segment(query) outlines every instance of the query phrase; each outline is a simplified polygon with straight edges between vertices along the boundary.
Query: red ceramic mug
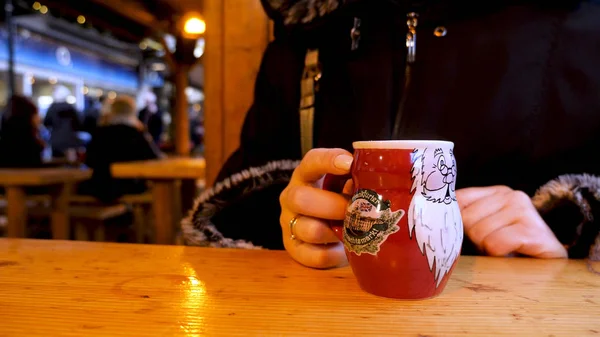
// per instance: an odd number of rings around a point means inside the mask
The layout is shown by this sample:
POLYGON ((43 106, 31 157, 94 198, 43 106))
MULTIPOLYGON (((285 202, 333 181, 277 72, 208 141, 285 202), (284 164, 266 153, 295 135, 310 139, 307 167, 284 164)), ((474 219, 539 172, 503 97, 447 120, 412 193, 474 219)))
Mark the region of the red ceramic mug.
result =
MULTIPOLYGON (((463 224, 455 194, 456 162, 453 153, 454 143, 443 141, 362 141, 353 143, 354 159, 351 170, 353 185, 352 195, 347 208, 345 221, 331 222, 333 230, 344 244, 347 257, 360 286, 364 290, 375 295, 399 299, 425 299, 439 295, 443 290, 460 254, 463 238, 463 224)), ((322 188, 340 193, 349 176, 326 175, 322 188)))

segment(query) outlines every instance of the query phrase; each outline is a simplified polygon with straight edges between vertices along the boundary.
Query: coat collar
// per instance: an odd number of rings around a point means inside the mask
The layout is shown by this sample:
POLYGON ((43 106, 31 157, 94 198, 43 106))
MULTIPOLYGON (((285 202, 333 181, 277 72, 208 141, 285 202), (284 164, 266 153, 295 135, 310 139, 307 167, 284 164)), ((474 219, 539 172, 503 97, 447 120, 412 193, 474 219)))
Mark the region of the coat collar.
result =
POLYGON ((348 0, 261 0, 268 15, 275 20, 281 21, 285 26, 310 23, 334 11, 343 5, 348 0))

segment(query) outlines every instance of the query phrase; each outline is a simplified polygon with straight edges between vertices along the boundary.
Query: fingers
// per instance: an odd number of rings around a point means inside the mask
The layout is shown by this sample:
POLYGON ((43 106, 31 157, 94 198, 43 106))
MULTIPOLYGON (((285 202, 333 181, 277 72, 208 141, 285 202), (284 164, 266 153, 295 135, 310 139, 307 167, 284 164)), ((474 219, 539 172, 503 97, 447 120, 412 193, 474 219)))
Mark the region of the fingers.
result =
POLYGON ((508 226, 491 233, 481 242, 481 247, 489 256, 504 256, 514 252, 517 252, 523 248, 524 243, 518 232, 518 228, 514 226, 508 226))
POLYGON ((323 245, 317 245, 306 243, 296 240, 288 240, 283 242, 286 249, 292 258, 301 264, 308 267, 320 269, 324 269, 344 266, 347 264, 347 260, 342 243, 323 245))
POLYGON ((340 175, 347 174, 350 170, 352 160, 352 156, 348 151, 341 149, 314 149, 308 152, 294 172, 291 180, 301 184, 311 184, 319 180, 324 175, 329 173, 330 174, 340 175))
POLYGON ((289 228, 289 224, 293 217, 291 213, 287 212, 283 212, 281 218, 282 226, 287 226, 290 231, 289 236, 294 235, 297 240, 308 243, 315 244, 327 244, 340 242, 330 227, 327 221, 322 220, 306 216, 296 216, 296 222, 291 230, 289 228))
POLYGON ((350 195, 353 193, 354 185, 352 180, 350 179, 345 183, 342 194, 350 195))
POLYGON ((337 238, 329 226, 326 219, 337 220, 344 220, 348 200, 340 194, 314 187, 325 174, 343 175, 349 173, 352 162, 352 157, 350 153, 342 149, 313 149, 306 154, 301 163, 294 172, 290 183, 280 196, 280 201, 282 208, 280 223, 282 227, 283 239, 285 248, 293 259, 306 266, 314 268, 330 268, 346 265, 347 261, 343 245, 337 238), (289 223, 293 216, 298 217, 293 229, 295 239, 291 239, 289 223))
POLYGON ((538 258, 567 258, 568 254, 562 245, 554 238, 545 238, 545 235, 541 238, 532 237, 531 235, 524 235, 523 228, 519 223, 511 226, 504 227, 492 233, 485 238, 482 244, 482 248, 491 256, 503 256, 515 252, 521 254, 538 258))
POLYGON ((488 254, 494 256, 504 256, 513 253, 542 258, 552 258, 567 257, 567 252, 538 213, 527 194, 521 191, 515 191, 505 186, 495 186, 487 188, 470 188, 457 191, 465 232, 474 244, 488 254))
POLYGON ((291 239, 291 234, 289 225, 292 215, 288 212, 281 217, 282 230, 284 246, 286 250, 294 260, 305 266, 313 268, 323 269, 343 266, 347 264, 347 259, 345 254, 343 245, 335 236, 326 224, 314 219, 306 217, 299 217, 293 229, 296 239, 291 239))
POLYGON ((504 224, 510 224, 515 219, 506 219, 515 215, 507 209, 509 206, 507 195, 513 190, 507 192, 500 190, 495 193, 488 195, 478 200, 473 202, 461 210, 461 213, 463 221, 464 229, 467 234, 473 241, 478 242, 482 240, 489 233, 497 229, 504 224))
POLYGON ((457 200, 461 209, 465 209, 475 202, 486 197, 496 194, 501 193, 499 194, 506 193, 512 191, 509 187, 505 186, 494 186, 490 187, 475 187, 460 189, 456 191, 457 200))
MULTIPOLYGON (((464 229, 469 238, 481 248, 484 248, 485 239, 495 232, 502 228, 510 225, 514 223, 518 216, 512 212, 499 210, 493 214, 485 217, 478 221, 469 225, 470 226, 464 225, 464 229)), ((467 223, 463 220, 463 224, 467 223)))
POLYGON ((297 214, 324 219, 339 220, 344 220, 348 200, 342 195, 310 186, 298 185, 289 185, 283 192, 281 198, 282 209, 287 210, 294 214, 297 214))

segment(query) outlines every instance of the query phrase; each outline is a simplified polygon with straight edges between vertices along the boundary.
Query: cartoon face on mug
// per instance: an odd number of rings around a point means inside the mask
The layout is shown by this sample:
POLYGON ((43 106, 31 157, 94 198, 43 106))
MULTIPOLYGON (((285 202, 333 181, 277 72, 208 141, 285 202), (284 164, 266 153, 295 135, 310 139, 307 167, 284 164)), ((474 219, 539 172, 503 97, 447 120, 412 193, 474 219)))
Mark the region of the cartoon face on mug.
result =
POLYGON ((423 175, 423 189, 422 193, 428 201, 439 203, 449 204, 456 201, 455 190, 456 168, 456 164, 452 150, 445 151, 439 148, 423 154, 421 171, 423 175))

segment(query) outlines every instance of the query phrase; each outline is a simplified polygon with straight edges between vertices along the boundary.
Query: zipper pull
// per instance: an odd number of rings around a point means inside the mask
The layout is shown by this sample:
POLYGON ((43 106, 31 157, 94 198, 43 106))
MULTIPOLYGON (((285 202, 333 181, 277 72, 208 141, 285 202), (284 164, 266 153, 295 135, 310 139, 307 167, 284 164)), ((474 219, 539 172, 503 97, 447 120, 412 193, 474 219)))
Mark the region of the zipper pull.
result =
POLYGON ((360 36, 360 31, 361 19, 356 17, 354 19, 354 24, 352 29, 351 30, 350 34, 352 42, 351 46, 351 50, 353 51, 357 50, 359 46, 360 36))
POLYGON ((408 29, 406 38, 407 56, 407 63, 411 63, 415 62, 416 56, 416 42, 417 34, 416 29, 418 22, 418 14, 414 12, 407 13, 407 25, 408 29))
POLYGON ((314 119, 316 95, 322 74, 321 68, 319 62, 319 49, 312 49, 307 51, 305 58, 305 65, 301 83, 301 98, 299 110, 300 118, 300 122, 301 152, 303 157, 313 147, 313 142, 314 138, 313 134, 314 128, 314 119))

